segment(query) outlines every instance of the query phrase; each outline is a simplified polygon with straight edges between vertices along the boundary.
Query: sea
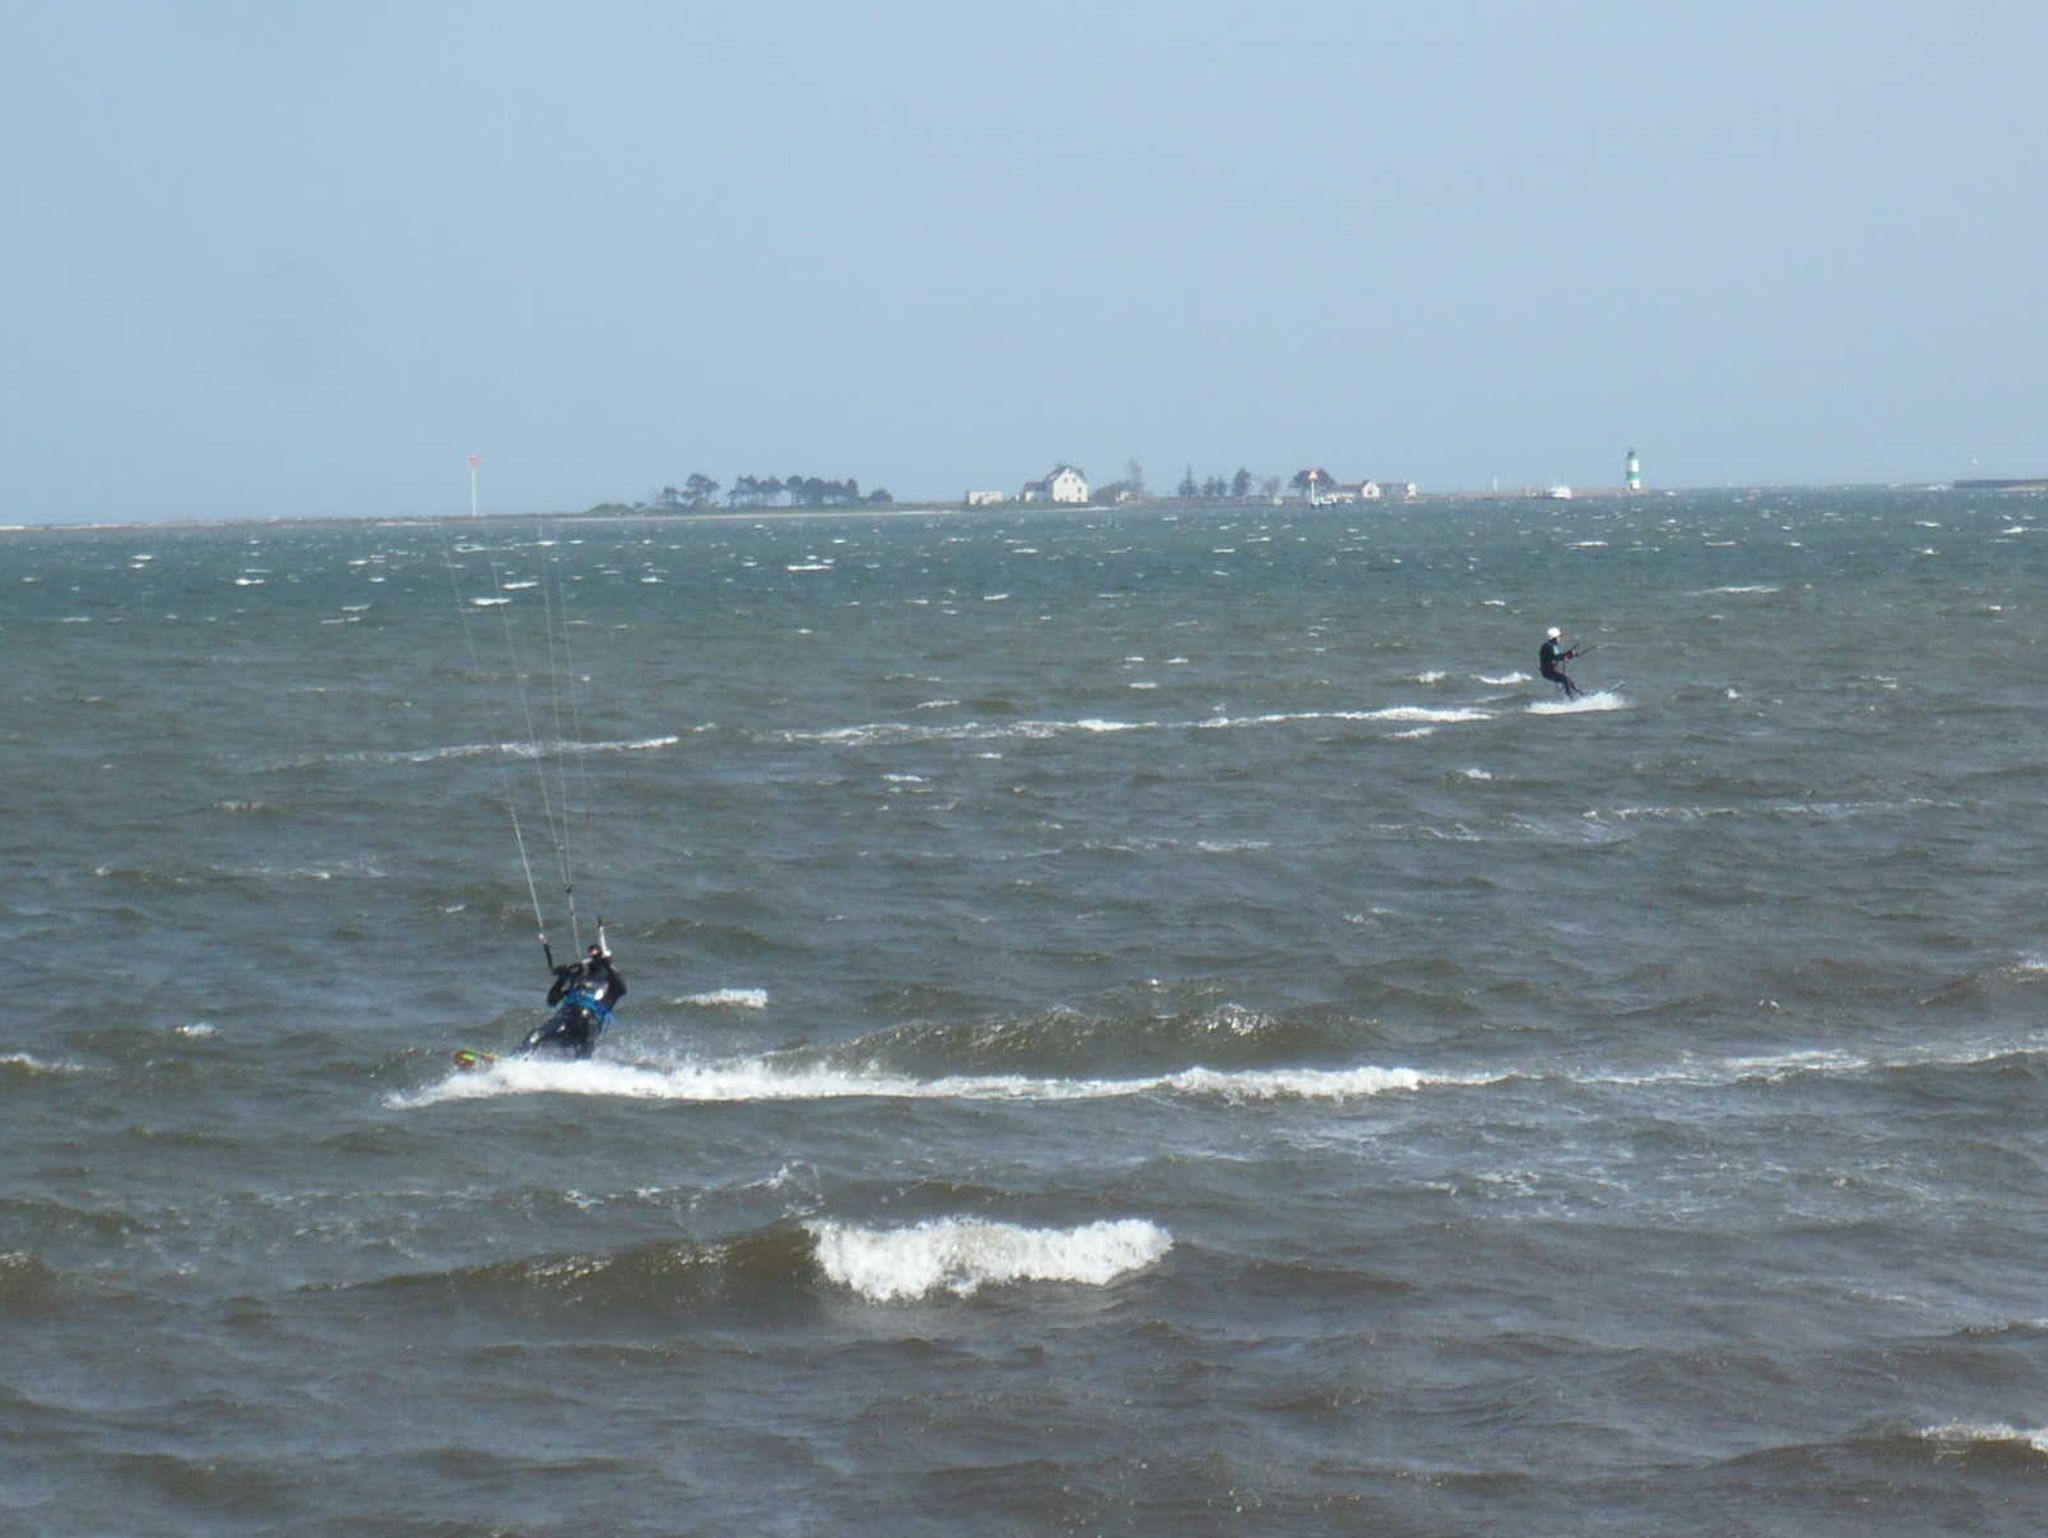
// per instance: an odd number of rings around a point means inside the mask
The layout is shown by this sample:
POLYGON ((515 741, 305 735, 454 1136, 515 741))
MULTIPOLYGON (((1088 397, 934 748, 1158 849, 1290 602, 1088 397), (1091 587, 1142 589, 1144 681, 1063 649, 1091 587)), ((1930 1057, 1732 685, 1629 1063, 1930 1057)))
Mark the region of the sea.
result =
POLYGON ((2048 1529, 2048 692, 2048 497, 1946 488, 1804 488, 1364 505, 269 522, 0 532, 1 943, 12 984, 0 1041, 0 1529, 14 1535, 482 1538, 487 1535, 2034 1535, 2048 1529), (601 931, 630 990, 589 1062, 516 1057, 551 977, 601 931), (1550 625, 1576 649, 1574 701, 1535 674, 1550 625))

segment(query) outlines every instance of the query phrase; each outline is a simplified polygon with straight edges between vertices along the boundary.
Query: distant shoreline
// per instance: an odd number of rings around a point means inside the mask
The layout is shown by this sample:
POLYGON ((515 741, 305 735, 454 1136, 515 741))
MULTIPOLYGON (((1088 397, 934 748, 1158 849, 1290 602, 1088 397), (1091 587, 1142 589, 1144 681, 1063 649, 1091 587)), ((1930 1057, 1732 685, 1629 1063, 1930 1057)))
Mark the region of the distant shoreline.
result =
POLYGON ((276 514, 231 518, 137 520, 0 525, 0 536, 48 533, 196 530, 260 527, 397 527, 540 520, 568 523, 654 523, 782 521, 808 519, 907 518, 1009 513, 1053 517, 1125 511, 1371 511, 1423 504, 1601 500, 1776 491, 1847 490, 2003 491, 2048 492, 2048 476, 1927 482, 1751 486, 1651 487, 1636 491, 1617 486, 1573 487, 1571 498, 1553 498, 1541 487, 1463 489, 1368 501, 1310 504, 1291 498, 1277 504, 1268 498, 1189 498, 1162 496, 1126 503, 1060 504, 1016 501, 971 507, 959 502, 755 508, 668 509, 602 504, 580 511, 495 511, 439 514, 303 515, 276 514))

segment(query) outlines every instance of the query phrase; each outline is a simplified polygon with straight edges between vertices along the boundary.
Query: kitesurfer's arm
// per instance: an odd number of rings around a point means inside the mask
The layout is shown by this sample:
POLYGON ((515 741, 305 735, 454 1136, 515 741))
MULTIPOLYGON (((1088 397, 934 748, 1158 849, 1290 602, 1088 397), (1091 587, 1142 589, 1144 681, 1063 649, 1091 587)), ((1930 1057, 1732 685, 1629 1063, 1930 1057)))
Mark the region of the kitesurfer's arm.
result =
POLYGON ((614 1004, 625 996, 627 989, 626 982, 616 968, 612 967, 609 972, 611 986, 608 992, 607 1003, 614 1004))
POLYGON ((570 982, 575 969, 571 967, 556 967, 554 975, 554 979, 547 995, 546 1001, 549 1006, 559 1004, 569 988, 570 982))

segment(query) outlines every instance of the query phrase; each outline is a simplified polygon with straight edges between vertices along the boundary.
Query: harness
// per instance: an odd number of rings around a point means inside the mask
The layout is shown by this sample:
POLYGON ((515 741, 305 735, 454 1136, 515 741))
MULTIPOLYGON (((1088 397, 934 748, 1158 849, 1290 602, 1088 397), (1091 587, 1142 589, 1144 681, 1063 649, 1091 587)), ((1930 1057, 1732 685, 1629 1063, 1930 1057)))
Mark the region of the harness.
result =
POLYGON ((608 1025, 612 1012, 610 1007, 597 996, 579 988, 567 995, 563 1002, 567 1008, 583 1010, 593 1016, 600 1026, 608 1025))

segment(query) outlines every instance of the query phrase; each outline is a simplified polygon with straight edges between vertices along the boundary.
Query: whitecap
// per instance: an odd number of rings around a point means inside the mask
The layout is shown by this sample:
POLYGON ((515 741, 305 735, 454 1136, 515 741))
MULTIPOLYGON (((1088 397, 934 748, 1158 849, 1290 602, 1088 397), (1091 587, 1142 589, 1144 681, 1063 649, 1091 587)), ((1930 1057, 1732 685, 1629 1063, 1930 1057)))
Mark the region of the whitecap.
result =
POLYGON ((985 1287, 1036 1280, 1103 1287, 1131 1272, 1154 1264, 1173 1248, 1170 1232, 1143 1219, 1106 1220, 1064 1229, 1036 1228, 972 1218, 937 1218, 904 1228, 880 1229, 825 1220, 805 1223, 815 1242, 818 1261, 829 1279, 874 1302, 908 1301, 941 1292, 967 1298, 985 1287))
POLYGON ((2004 1423, 1968 1423, 1958 1422, 1922 1428, 1917 1434, 1924 1439, 1948 1449, 1961 1449, 1984 1444, 2020 1444, 2037 1453, 2048 1454, 2048 1428, 2023 1429, 2004 1423))
POLYGON ((768 1004, 768 994, 766 989, 728 987, 688 996, 670 1001, 685 1006, 704 1008, 734 1008, 756 1010, 765 1010, 768 1004))
POLYGON ((567 1062, 506 1057, 481 1070, 453 1071, 441 1081, 387 1097, 393 1108, 420 1108, 445 1102, 552 1093, 604 1098, 704 1103, 832 1100, 853 1098, 1057 1103, 1171 1094, 1236 1101, 1285 1099, 1340 1100, 1416 1091, 1432 1086, 1465 1086, 1497 1082, 1500 1077, 1430 1074, 1406 1068, 1247 1070, 1186 1069, 1167 1074, 1125 1079, 1066 1079, 995 1075, 920 1079, 871 1067, 793 1066, 767 1058, 708 1063, 567 1062))
POLYGON ((1630 703, 1625 696, 1605 691, 1587 693, 1572 699, 1558 699, 1534 702, 1528 708, 1530 714, 1549 715, 1609 712, 1628 708, 1630 703))

